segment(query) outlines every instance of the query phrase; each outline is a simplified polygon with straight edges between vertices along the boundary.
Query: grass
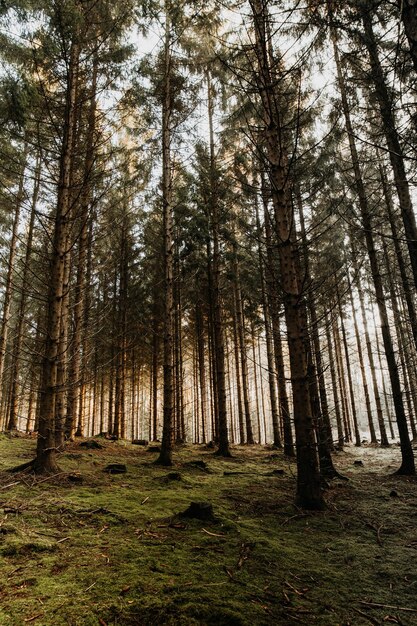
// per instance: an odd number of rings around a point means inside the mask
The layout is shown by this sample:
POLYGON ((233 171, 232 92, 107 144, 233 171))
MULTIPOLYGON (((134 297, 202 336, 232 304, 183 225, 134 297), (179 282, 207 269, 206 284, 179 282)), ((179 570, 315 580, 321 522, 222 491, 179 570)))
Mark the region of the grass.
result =
POLYGON ((398 465, 398 449, 378 450, 372 448, 350 449, 336 456, 336 464, 350 481, 335 481, 326 492, 327 511, 307 514, 294 507, 295 467, 281 453, 257 446, 233 448, 234 458, 222 461, 203 446, 183 446, 177 451, 175 468, 164 469, 152 463, 157 455, 127 443, 101 441, 104 449, 86 450, 74 443, 58 459, 63 473, 55 478, 36 478, 23 474, 13 475, 4 471, 33 457, 34 439, 0 436, 0 625, 36 624, 41 626, 82 625, 204 625, 223 626, 314 624, 326 626, 395 623, 407 626, 417 623, 417 571, 415 567, 417 544, 417 501, 415 480, 388 475, 398 465), (175 516, 193 501, 209 501, 213 506, 216 522, 203 522, 175 516), (112 475, 102 472, 107 463, 126 463, 127 474, 112 475), (82 473, 83 484, 71 483, 67 475, 76 472, 82 473), (187 464, 196 460, 206 461, 209 471, 187 464), (284 476, 272 475, 272 469, 284 468, 284 476), (354 466, 354 459, 363 459, 364 467, 354 466), (180 473, 180 480, 168 477, 173 472, 180 473), (381 608, 366 603, 388 605, 381 608))

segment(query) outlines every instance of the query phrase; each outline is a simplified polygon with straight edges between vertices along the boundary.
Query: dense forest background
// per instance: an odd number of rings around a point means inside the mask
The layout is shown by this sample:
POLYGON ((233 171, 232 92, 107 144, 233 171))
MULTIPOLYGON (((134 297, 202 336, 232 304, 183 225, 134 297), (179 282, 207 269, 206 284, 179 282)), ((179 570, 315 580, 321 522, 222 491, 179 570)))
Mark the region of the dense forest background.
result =
POLYGON ((349 443, 387 445, 400 441, 402 474, 415 474, 412 440, 417 438, 417 325, 415 292, 417 284, 417 230, 415 217, 416 149, 417 8, 413 0, 270 2, 189 1, 25 0, 1 3, 0 140, 0 249, 1 253, 0 412, 2 430, 38 432, 37 454, 30 466, 38 472, 58 472, 57 457, 68 439, 105 433, 119 439, 162 440, 159 463, 170 465, 175 442, 212 443, 220 456, 229 457, 231 444, 272 444, 298 459, 297 502, 307 508, 322 508, 321 479, 336 476, 331 453, 349 443))

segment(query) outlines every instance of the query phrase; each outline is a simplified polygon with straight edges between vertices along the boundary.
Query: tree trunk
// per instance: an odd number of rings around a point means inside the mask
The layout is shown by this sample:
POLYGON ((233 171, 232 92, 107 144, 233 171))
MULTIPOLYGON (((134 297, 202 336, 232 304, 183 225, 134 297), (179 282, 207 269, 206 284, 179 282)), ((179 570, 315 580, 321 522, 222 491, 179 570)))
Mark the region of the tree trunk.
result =
POLYGON ((301 192, 299 186, 297 186, 296 194, 300 223, 303 248, 303 268, 307 293, 307 305, 310 316, 311 326, 312 343, 316 360, 317 370, 314 365, 313 354, 310 355, 309 369, 310 373, 310 390, 313 400, 313 413, 316 417, 318 428, 318 444, 321 478, 334 478, 340 476, 334 467, 331 452, 334 448, 332 438, 332 433, 328 409, 327 395, 324 382, 322 358, 318 327, 318 321, 315 302, 312 290, 313 286, 310 268, 310 261, 308 253, 308 245, 301 192))
POLYGON ((405 261, 400 241, 397 224, 396 216, 394 210, 393 201, 387 178, 386 172, 379 157, 379 168, 382 187, 385 201, 385 205, 391 230, 393 243, 399 270, 409 318, 409 322, 411 327, 414 341, 414 346, 417 351, 417 317, 414 299, 414 294, 411 289, 405 261))
POLYGON ((202 443, 207 443, 206 425, 207 415, 207 400, 206 377, 205 352, 205 343, 204 328, 202 310, 202 305, 199 300, 196 305, 196 326, 197 340, 198 362, 198 369, 200 392, 201 418, 202 438, 202 443))
POLYGON ((342 408, 342 420, 344 432, 344 441, 347 442, 351 441, 351 434, 349 424, 349 410, 346 391, 345 376, 342 357, 340 336, 337 318, 333 311, 331 317, 336 365, 340 396, 342 408))
POLYGON ((72 41, 70 53, 66 93, 66 102, 64 118, 63 138, 61 149, 57 204, 55 219, 53 239, 53 248, 51 258, 45 345, 45 353, 42 370, 42 385, 36 458, 34 462, 34 469, 38 472, 54 472, 58 470, 56 462, 55 429, 55 411, 57 372, 59 359, 59 340, 64 281, 65 264, 69 251, 66 247, 68 239, 71 187, 72 154, 73 136, 75 132, 76 112, 77 105, 76 100, 77 68, 79 52, 78 45, 72 41))
MULTIPOLYGON (((385 136, 387 144, 401 211, 414 279, 414 283, 417 289, 417 226, 411 198, 410 190, 405 168, 403 152, 396 128, 392 99, 389 94, 382 67, 380 62, 378 49, 373 29, 373 12, 366 9, 361 12, 364 30, 364 42, 368 51, 371 69, 371 77, 374 84, 375 93, 378 103, 385 136)), ((415 19, 415 7, 414 9, 414 21, 415 19)), ((408 458, 411 453, 407 452, 408 458)))
POLYGON ((417 5, 415 0, 397 0, 401 11, 401 17, 406 35, 408 40, 410 50, 410 54, 416 73, 417 71, 417 5))
POLYGON ((242 388, 239 353, 239 341, 237 327, 236 298, 236 294, 234 290, 233 297, 233 342, 234 350, 235 372, 235 384, 237 401, 238 411, 239 433, 239 442, 242 446, 245 442, 244 419, 242 396, 242 388))
POLYGON ((339 449, 343 449, 344 443, 343 428, 339 397, 337 386, 337 379, 335 367, 335 361, 330 329, 331 324, 328 313, 326 311, 325 318, 325 323, 327 344, 329 360, 329 366, 331 377, 333 397, 334 407, 338 437, 338 445, 339 449))
POLYGON ((98 66, 97 59, 94 58, 87 131, 83 179, 79 207, 79 220, 81 225, 78 244, 77 273, 74 297, 73 328, 73 333, 71 349, 71 357, 68 375, 69 383, 66 412, 65 436, 72 439, 75 431, 79 405, 81 362, 81 353, 83 329, 83 323, 85 311, 86 269, 87 264, 89 223, 89 214, 92 192, 91 174, 94 166, 95 152, 96 108, 96 99, 98 66))
POLYGON ((20 384, 19 379, 20 378, 21 352, 23 337, 23 332, 29 286, 30 266, 29 268, 32 252, 32 248, 34 225, 40 185, 40 178, 42 158, 40 150, 37 156, 34 177, 34 183, 31 206, 31 210, 27 233, 25 256, 24 255, 22 281, 20 299, 17 316, 17 321, 15 333, 15 339, 13 347, 13 360, 11 376, 11 385, 10 408, 8 430, 16 430, 17 426, 18 408, 18 401, 20 384))
MULTIPOLYGON (((265 329, 266 349, 267 355, 268 373, 269 393, 270 399, 273 434, 273 443, 275 447, 280 448, 282 447, 279 424, 278 402, 277 393, 277 379, 274 359, 275 359, 273 344, 273 335, 271 325, 272 325, 268 300, 266 292, 264 262, 261 246, 261 226, 259 216, 259 212, 257 199, 255 197, 255 204, 257 228, 258 250, 260 274, 262 302, 265 329)), ((265 442, 266 440, 266 431, 265 433, 265 442)))
POLYGON ((253 432, 250 413, 249 392, 249 384, 247 358, 247 352, 244 322, 244 318, 242 298, 240 281, 239 268, 237 260, 237 252, 235 248, 234 253, 234 258, 235 306, 237 326, 237 338, 239 347, 242 378, 242 386, 244 406, 244 411, 246 431, 246 442, 249 446, 254 444, 253 432))
POLYGON ((358 423, 358 419, 356 405, 354 389, 353 384, 350 355, 345 325, 344 321, 339 289, 337 289, 337 298, 339 315, 341 322, 342 338, 344 349, 346 367, 347 373, 350 398, 355 437, 355 445, 360 448, 361 445, 361 441, 358 423))
POLYGON ((9 254, 3 304, 3 310, 0 329, 0 395, 3 396, 3 382, 5 361, 9 330, 10 313, 12 297, 15 268, 15 261, 20 215, 25 193, 24 187, 25 177, 25 171, 27 163, 28 146, 25 143, 23 154, 23 162, 19 180, 19 185, 16 197, 16 203, 9 249, 9 254))
MULTIPOLYGON (((390 331, 383 286, 374 244, 371 217, 366 194, 361 174, 345 88, 334 32, 333 33, 333 44, 338 74, 338 79, 349 142, 362 221, 375 292, 381 323, 381 329, 388 366, 393 394, 396 418, 400 434, 402 458, 402 464, 399 472, 403 474, 415 474, 415 463, 405 414, 400 380, 390 331)), ((414 241, 409 240, 411 261, 415 263, 415 281, 417 286, 417 231, 413 214, 413 227, 410 231, 410 221, 405 220, 406 236, 413 230, 414 234, 414 241)), ((406 206, 405 200, 410 197, 405 172, 400 185, 402 193, 398 195, 402 204, 403 220, 407 211, 413 213, 411 202, 406 206)), ((378 416, 381 434, 381 445, 388 445, 388 441, 381 411, 378 416)), ((368 39, 372 33, 372 18, 370 13, 365 12, 363 17, 368 39)), ((376 44, 372 54, 370 49, 371 62, 374 73, 376 68, 377 56, 376 44)), ((403 160, 395 158, 396 167, 403 166, 403 160)), ((385 128, 388 143, 389 135, 392 139, 392 134, 385 128)), ((381 106, 381 115, 384 117, 388 110, 383 111, 381 106)), ((395 129, 394 125, 391 130, 397 138, 395 129)), ((386 87, 382 77, 382 86, 386 87)), ((376 87, 382 87, 377 82, 376 87)))
POLYGON ((297 455, 297 502, 301 507, 311 509, 321 509, 325 506, 321 490, 318 451, 310 397, 308 365, 307 336, 305 309, 300 277, 297 270, 297 245, 294 235, 291 190, 289 186, 289 167, 283 141, 280 111, 269 59, 266 28, 268 20, 266 0, 250 0, 255 32, 255 50, 257 65, 255 78, 261 101, 264 126, 264 145, 267 170, 270 178, 279 256, 285 315, 288 335, 297 455))
POLYGON ((213 245, 212 270, 212 283, 215 359, 215 367, 217 395, 218 425, 218 440, 219 446, 217 452, 218 456, 230 457, 227 416, 226 399, 225 366, 225 350, 223 316, 220 287, 220 220, 218 202, 216 164, 214 144, 214 130, 213 123, 214 105, 210 74, 209 70, 207 73, 208 107, 210 158, 210 222, 213 245))
POLYGON ((161 452, 157 462, 162 465, 167 466, 172 465, 173 442, 174 436, 174 417, 173 368, 173 318, 174 304, 173 281, 173 214, 172 191, 171 150, 172 97, 171 78, 172 61, 171 50, 171 6, 167 1, 166 8, 164 58, 163 94, 162 113, 162 193, 163 215, 164 261, 164 331, 163 354, 163 394, 164 398, 163 409, 163 430, 161 452))
POLYGON ((285 364, 284 364, 282 343, 280 322, 279 301, 277 289, 277 279, 275 269, 275 257, 272 240, 271 223, 269 212, 267 192, 264 178, 262 176, 262 190, 265 226, 266 249, 267 255, 267 265, 265 269, 265 280, 268 296, 268 309, 271 320, 273 344, 275 357, 275 365, 277 374, 279 403, 283 427, 284 451, 285 455, 291 457, 295 456, 289 404, 286 383, 285 364))

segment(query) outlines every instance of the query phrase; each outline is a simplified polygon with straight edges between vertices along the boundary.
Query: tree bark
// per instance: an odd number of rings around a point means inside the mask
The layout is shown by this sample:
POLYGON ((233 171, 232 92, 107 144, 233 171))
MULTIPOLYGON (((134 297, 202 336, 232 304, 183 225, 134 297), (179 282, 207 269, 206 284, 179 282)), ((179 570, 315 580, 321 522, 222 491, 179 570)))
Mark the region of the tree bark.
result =
MULTIPOLYGON (((390 331, 383 286, 376 254, 372 229, 372 223, 366 194, 361 174, 344 82, 334 31, 332 30, 333 45, 337 69, 339 86, 354 170, 355 184, 358 197, 367 250, 381 323, 381 329, 388 366, 393 394, 396 418, 400 434, 402 462, 399 472, 403 474, 415 474, 415 463, 405 414, 399 374, 390 331)), ((404 171, 400 181, 397 175, 404 165, 401 157, 398 161, 396 155, 392 163, 396 180, 401 185, 398 189, 403 218, 408 217, 404 222, 407 238, 413 230, 414 239, 408 238, 411 262, 415 264, 415 280, 417 286, 417 230, 409 193, 408 184, 404 171), (411 211, 413 223, 408 218, 411 211), (409 202, 407 204, 407 193, 409 202)), ((366 12, 362 15, 369 45, 372 32, 372 18, 370 12, 366 12)), ((375 74, 378 59, 376 45, 374 41, 370 43, 372 50, 369 49, 373 71, 375 74)), ((389 130, 387 118, 384 122, 388 145, 393 138, 397 138, 398 148, 400 148, 394 125, 389 130)), ((381 433, 381 445, 388 445, 388 440, 383 419, 379 413, 378 419, 381 433)), ((376 82, 377 89, 386 88, 380 66, 381 75, 376 82)), ((392 111, 382 107, 382 91, 379 96, 382 118, 392 111)), ((390 153, 392 160, 394 154, 390 153)), ((389 123, 394 123, 392 118, 389 123)), ((389 106, 389 102, 383 106, 389 106)))
POLYGON ((71 45, 67 80, 63 135, 61 150, 57 204, 55 218, 48 298, 48 310, 46 328, 45 353, 42 369, 42 384, 39 417, 39 426, 36 455, 33 466, 36 472, 55 472, 59 470, 56 461, 55 428, 55 411, 57 372, 59 360, 59 339, 64 281, 65 264, 69 251, 66 247, 68 239, 70 209, 72 156, 71 152, 75 130, 76 114, 77 105, 76 100, 77 68, 79 53, 79 45, 73 41, 71 45))
POLYGON ((3 381, 7 342, 8 342, 10 316, 15 268, 15 261, 20 215, 25 193, 24 187, 25 177, 25 171, 27 163, 28 147, 26 143, 23 152, 23 161, 22 168, 19 179, 19 185, 16 197, 16 203, 9 249, 9 254, 3 304, 3 310, 0 329, 0 393, 3 397, 3 381))
POLYGON ((380 62, 378 48, 373 29, 373 12, 365 8, 361 14, 364 30, 364 42, 368 51, 371 69, 371 76, 374 86, 375 93, 378 103, 385 136, 387 144, 402 216, 414 280, 414 283, 417 289, 417 226, 410 191, 408 179, 406 173, 403 153, 398 134, 393 109, 392 98, 389 93, 382 67, 380 62))
POLYGON ((161 450, 157 463, 166 466, 172 465, 173 442, 174 436, 174 404, 173 381, 173 318, 174 304, 173 281, 173 220, 171 151, 172 97, 171 76, 172 66, 171 43, 171 4, 168 0, 165 4, 165 28, 163 94, 162 111, 162 193, 163 215, 164 261, 164 326, 163 359, 163 430, 161 450))
POLYGON ((34 226, 40 185, 40 179, 42 158, 40 150, 37 156, 34 177, 34 182, 31 205, 31 210, 27 232, 26 247, 24 259, 20 300, 18 308, 17 319, 13 349, 13 360, 11 376, 11 384, 10 407, 8 430, 12 431, 17 429, 18 412, 18 401, 20 384, 19 377, 20 379, 21 352, 23 337, 23 332, 29 286, 29 266, 31 258, 34 226))
POLYGON ((320 482, 319 459, 309 388, 306 316, 301 283, 297 270, 297 244, 294 237, 292 199, 289 183, 289 168, 283 140, 281 115, 275 86, 272 80, 270 61, 268 50, 266 27, 268 20, 268 0, 251 0, 250 5, 252 10, 255 35, 255 51, 257 64, 255 77, 262 107, 261 113, 265 129, 263 134, 266 165, 270 180, 279 255, 284 306, 288 337, 292 387, 297 456, 297 502, 301 507, 309 509, 322 509, 324 505, 320 482))

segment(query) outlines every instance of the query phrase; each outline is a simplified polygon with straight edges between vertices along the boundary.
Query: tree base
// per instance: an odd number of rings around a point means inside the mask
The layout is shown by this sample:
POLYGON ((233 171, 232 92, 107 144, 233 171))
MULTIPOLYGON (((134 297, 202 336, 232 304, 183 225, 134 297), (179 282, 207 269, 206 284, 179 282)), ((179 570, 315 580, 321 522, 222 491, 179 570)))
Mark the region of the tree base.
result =
POLYGON ((168 454, 161 452, 160 455, 154 462, 155 465, 159 465, 165 467, 172 467, 173 463, 171 454, 168 454))
POLYGON ((305 496, 298 495, 296 499, 296 506, 297 506, 304 510, 317 511, 323 511, 327 509, 327 506, 324 500, 321 496, 317 497, 305 496))
POLYGON ((336 479, 345 481, 349 481, 349 478, 341 474, 334 468, 324 471, 322 475, 325 480, 332 480, 336 479))
POLYGON ((225 458, 232 458, 232 455, 229 448, 226 449, 220 448, 214 453, 214 456, 225 458))
POLYGON ((43 462, 37 459, 33 460, 25 463, 15 467, 8 470, 11 473, 19 473, 23 472, 32 473, 39 475, 51 475, 60 473, 61 471, 55 461, 51 461, 43 462))
POLYGON ((416 471, 415 466, 407 466, 401 465, 401 467, 391 475, 395 476, 416 476, 416 471))

